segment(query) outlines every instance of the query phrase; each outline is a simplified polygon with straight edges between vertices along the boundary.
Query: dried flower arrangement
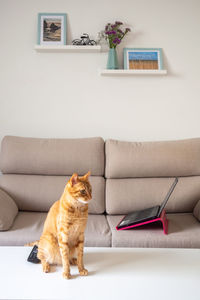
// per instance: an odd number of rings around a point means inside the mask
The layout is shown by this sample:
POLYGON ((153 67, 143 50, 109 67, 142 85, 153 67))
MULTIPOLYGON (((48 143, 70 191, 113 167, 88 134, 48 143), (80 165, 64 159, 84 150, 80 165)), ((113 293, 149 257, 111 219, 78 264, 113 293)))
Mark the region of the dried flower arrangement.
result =
POLYGON ((117 21, 113 24, 109 23, 105 26, 105 30, 100 33, 100 35, 101 37, 106 39, 107 40, 109 44, 109 48, 116 48, 118 44, 119 45, 126 34, 132 30, 129 28, 125 28, 123 31, 120 27, 124 24, 122 22, 118 21, 117 21))

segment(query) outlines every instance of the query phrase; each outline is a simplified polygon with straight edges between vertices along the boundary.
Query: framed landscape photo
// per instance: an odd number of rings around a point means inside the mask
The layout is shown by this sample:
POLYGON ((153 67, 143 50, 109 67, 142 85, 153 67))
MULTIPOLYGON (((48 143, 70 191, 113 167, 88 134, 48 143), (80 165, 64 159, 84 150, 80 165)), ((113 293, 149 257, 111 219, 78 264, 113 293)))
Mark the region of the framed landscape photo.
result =
POLYGON ((66 14, 64 13, 39 13, 38 16, 38 34, 37 43, 41 45, 66 45, 66 14))
POLYGON ((124 48, 124 69, 135 70, 162 70, 163 68, 162 49, 160 48, 124 48))

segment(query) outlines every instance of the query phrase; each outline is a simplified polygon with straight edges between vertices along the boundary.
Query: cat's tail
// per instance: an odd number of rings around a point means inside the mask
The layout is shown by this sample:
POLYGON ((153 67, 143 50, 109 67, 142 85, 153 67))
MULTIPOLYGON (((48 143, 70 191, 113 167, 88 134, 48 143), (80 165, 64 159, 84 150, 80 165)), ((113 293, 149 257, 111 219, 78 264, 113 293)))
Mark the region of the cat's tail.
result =
POLYGON ((24 245, 25 246, 33 246, 37 245, 38 247, 39 241, 38 239, 37 241, 31 242, 24 245))

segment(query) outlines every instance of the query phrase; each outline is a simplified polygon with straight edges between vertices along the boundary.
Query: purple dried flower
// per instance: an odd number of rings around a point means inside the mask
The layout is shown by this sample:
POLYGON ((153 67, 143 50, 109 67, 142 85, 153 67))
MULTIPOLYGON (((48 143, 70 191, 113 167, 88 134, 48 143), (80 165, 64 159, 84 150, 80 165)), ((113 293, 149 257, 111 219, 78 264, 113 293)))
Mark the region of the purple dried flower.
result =
POLYGON ((123 25, 123 23, 119 21, 116 21, 115 24, 118 25, 123 25))
POLYGON ((119 21, 114 22, 116 23, 107 23, 107 25, 105 27, 104 34, 104 38, 108 41, 110 49, 111 48, 116 48, 118 44, 122 43, 121 42, 121 41, 128 32, 131 31, 130 28, 122 29, 122 31, 119 27, 124 24, 123 23, 119 21))
POLYGON ((119 38, 115 38, 113 41, 114 44, 120 44, 121 40, 119 38))
POLYGON ((108 35, 115 35, 116 33, 117 32, 113 30, 111 31, 106 31, 105 33, 108 35))
POLYGON ((123 31, 120 29, 118 29, 117 32, 123 34, 123 31))

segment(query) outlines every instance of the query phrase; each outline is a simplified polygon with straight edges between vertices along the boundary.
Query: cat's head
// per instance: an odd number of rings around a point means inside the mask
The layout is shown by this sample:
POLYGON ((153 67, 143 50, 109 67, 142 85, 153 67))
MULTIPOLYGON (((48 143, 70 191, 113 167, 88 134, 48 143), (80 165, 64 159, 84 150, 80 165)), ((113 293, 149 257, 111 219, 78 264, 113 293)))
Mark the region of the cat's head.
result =
POLYGON ((67 186, 66 186, 68 191, 73 199, 79 202, 79 203, 86 204, 92 199, 92 188, 88 178, 89 178, 90 174, 90 172, 89 172, 83 176, 78 176, 78 174, 74 173, 68 182, 67 186))

